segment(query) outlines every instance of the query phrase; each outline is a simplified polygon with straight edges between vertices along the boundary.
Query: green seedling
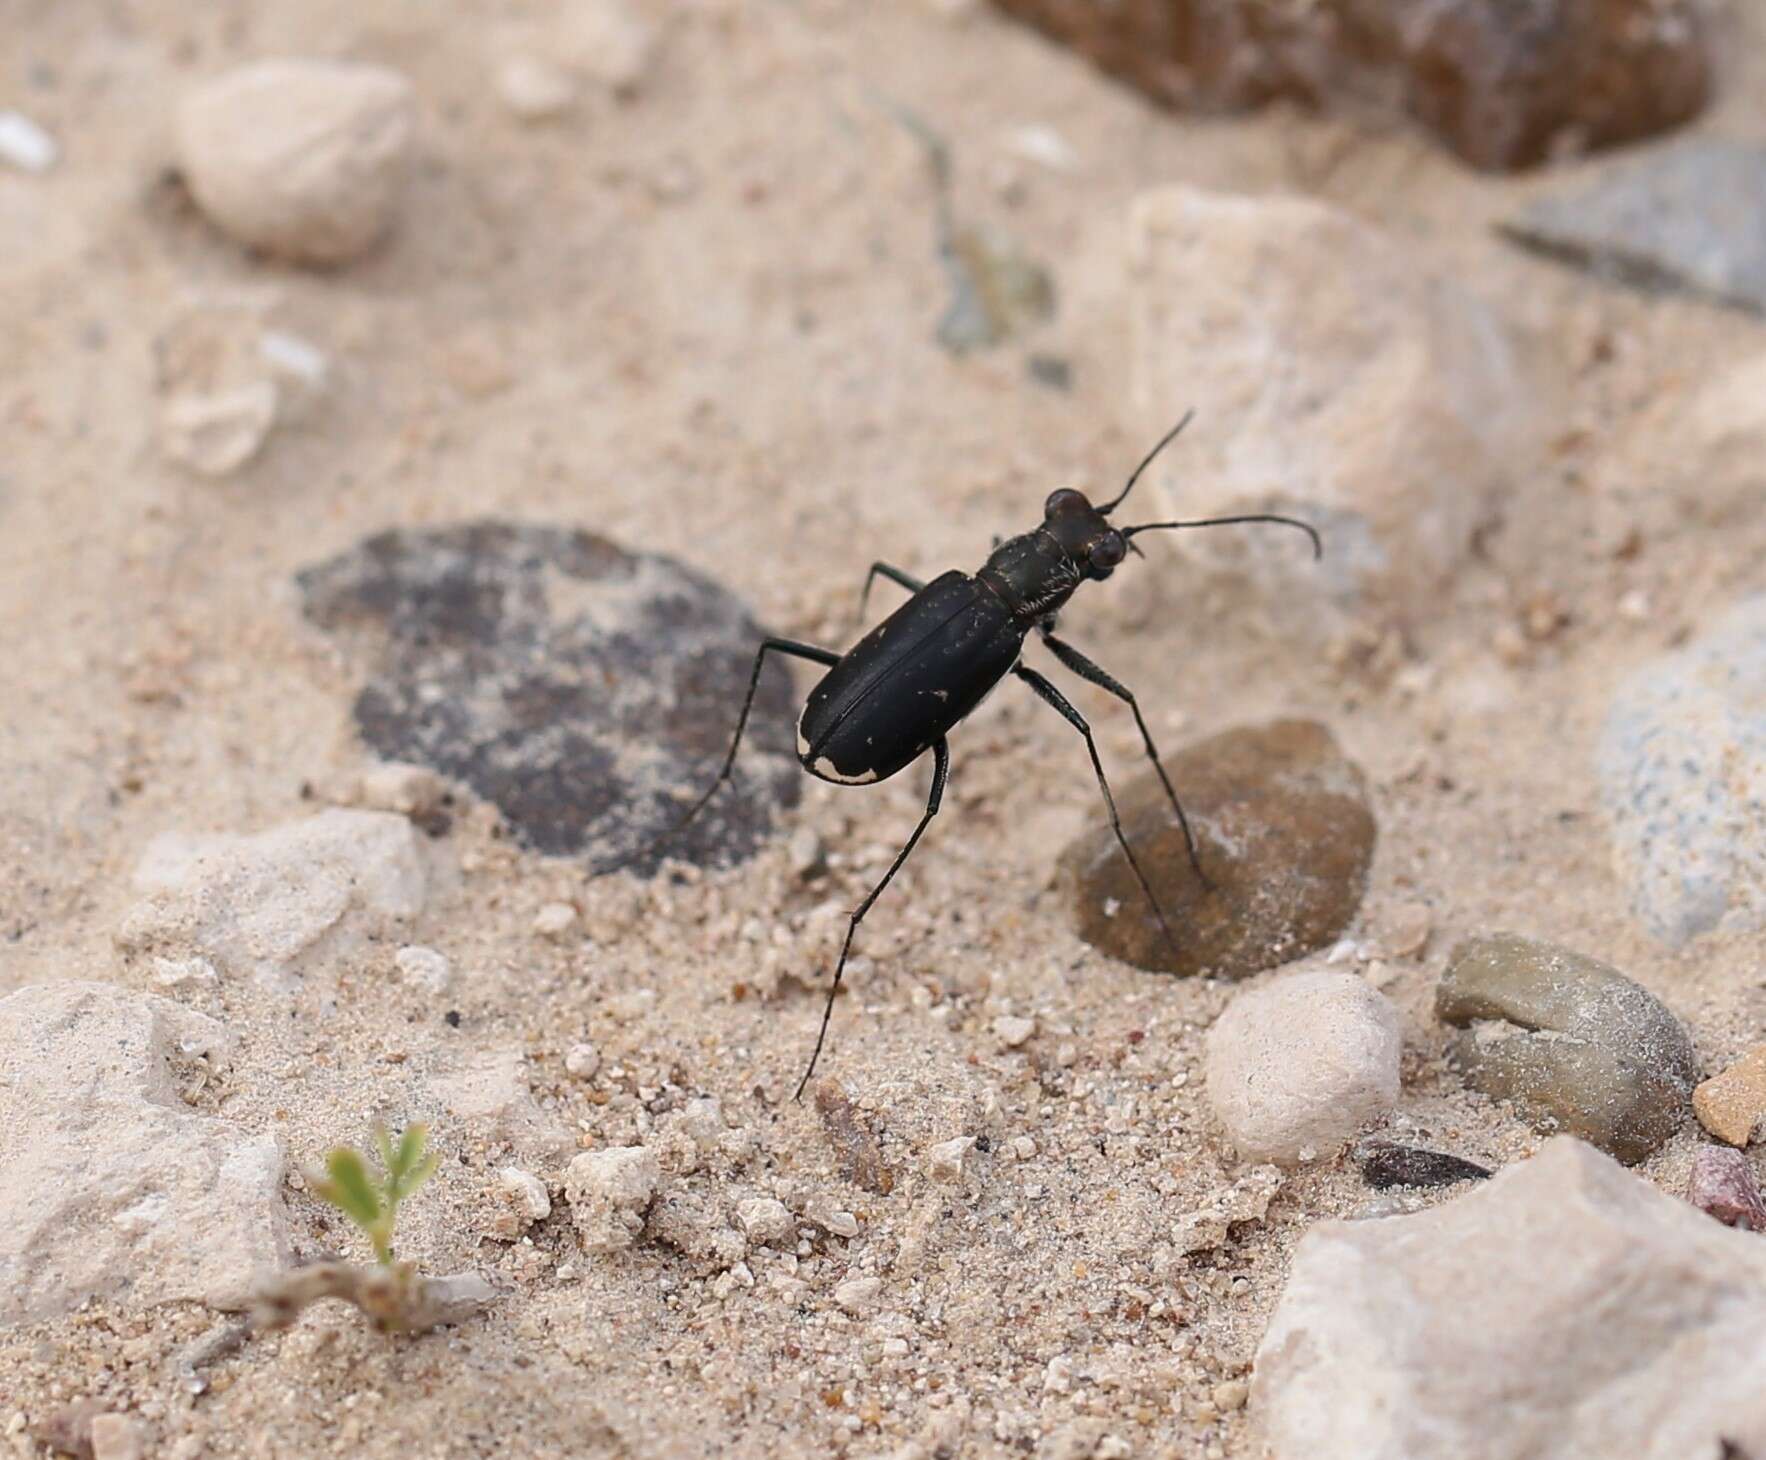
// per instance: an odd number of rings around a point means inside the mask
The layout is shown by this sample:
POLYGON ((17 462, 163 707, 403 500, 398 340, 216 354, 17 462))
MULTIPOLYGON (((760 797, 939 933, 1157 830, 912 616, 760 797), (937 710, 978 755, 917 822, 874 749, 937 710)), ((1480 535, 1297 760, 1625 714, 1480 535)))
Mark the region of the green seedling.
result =
POLYGON ((314 1193, 340 1210, 365 1233, 381 1266, 394 1265, 393 1238, 398 1207, 434 1173, 439 1157, 426 1149, 426 1127, 419 1122, 403 1130, 396 1145, 385 1127, 377 1122, 373 1133, 384 1173, 377 1180, 371 1176, 363 1155, 353 1147, 337 1147, 327 1155, 326 1175, 311 1178, 314 1193))

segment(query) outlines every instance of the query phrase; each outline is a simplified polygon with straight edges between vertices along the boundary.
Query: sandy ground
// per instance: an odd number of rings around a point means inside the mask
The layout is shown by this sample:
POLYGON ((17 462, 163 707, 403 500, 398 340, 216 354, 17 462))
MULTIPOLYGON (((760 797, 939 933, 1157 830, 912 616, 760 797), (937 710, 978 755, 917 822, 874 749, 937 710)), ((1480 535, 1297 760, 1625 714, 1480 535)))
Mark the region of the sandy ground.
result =
MULTIPOLYGON (((1492 1164, 1526 1155, 1540 1138, 1447 1075, 1428 1001, 1445 952, 1458 935, 1502 926, 1565 941, 1617 964, 1670 1002, 1712 1068, 1754 1037, 1766 1008, 1756 943, 1708 938, 1676 957, 1642 934, 1610 869, 1590 750, 1612 684, 1762 579, 1766 522, 1675 433, 1681 408, 1714 369, 1761 346, 1757 321, 1609 289, 1503 246, 1487 225, 1544 182, 1472 177, 1412 138, 1279 111, 1230 123, 1173 120, 991 16, 953 25, 931 7, 812 1, 685 6, 640 97, 526 128, 502 111, 486 74, 487 44, 510 8, 385 1, 100 7, 6 0, 0 94, 53 131, 66 155, 47 177, 0 173, 0 623, 0 991, 63 977, 143 982, 113 944, 142 847, 163 830, 250 831, 307 813, 302 787, 339 785, 364 763, 347 714, 357 670, 299 618, 290 575, 383 527, 488 515, 584 526, 717 572, 777 631, 838 642, 873 556, 922 573, 979 563, 993 534, 1023 528, 1053 485, 1114 483, 1171 412, 1134 394, 1123 266, 1128 201, 1157 182, 1314 193, 1377 220, 1510 310, 1564 353, 1573 399, 1557 470, 1517 488, 1486 553, 1407 643, 1408 676, 1366 671, 1275 638, 1253 601, 1160 553, 1074 605, 1066 631, 1135 687, 1170 742, 1279 712, 1322 719, 1369 773, 1381 837, 1359 932, 1417 900, 1433 909, 1428 949, 1388 973, 1410 1028, 1400 1129, 1492 1164), (217 237, 166 186, 171 106, 185 86, 233 62, 269 54, 350 55, 405 71, 422 99, 421 159, 394 238, 367 261, 327 276, 261 265, 217 237), (161 460, 154 438, 153 343, 192 296, 268 290, 278 320, 331 355, 338 387, 237 477, 202 481, 161 460), (889 109, 906 105, 951 142, 957 199, 1053 263, 1062 308, 1031 340, 955 360, 933 340, 944 296, 923 153, 889 109), (1567 609, 1568 626, 1513 663, 1498 648, 1539 592, 1567 609), (1013 156, 1011 128, 1054 127, 1078 158, 1064 173, 1013 156), (1068 358, 1070 392, 1031 381, 1027 351, 1068 358)), ((813 784, 793 816, 830 850, 827 878, 799 884, 778 842, 743 869, 678 885, 584 881, 577 866, 514 851, 482 810, 463 816, 437 855, 458 871, 412 935, 455 963, 457 1030, 374 949, 280 1005, 232 982, 192 999, 240 1035, 236 1064, 199 1107, 283 1137, 297 1163, 408 1109, 401 1069, 452 1048, 524 1049, 537 1099, 588 1147, 637 1139, 671 1102, 713 1094, 756 1147, 740 1168, 693 1178, 710 1199, 783 1191, 854 1212, 861 1232, 752 1262, 757 1283, 726 1292, 669 1248, 585 1259, 563 1208, 513 1246, 485 1236, 486 1187, 504 1154, 439 1121, 445 1171, 413 1207, 403 1249, 436 1272, 478 1268, 509 1291, 481 1321, 418 1340, 386 1340, 330 1307, 216 1365, 200 1397, 166 1377, 166 1357, 214 1320, 193 1305, 141 1313, 104 1305, 0 1336, 0 1434, 28 1455, 27 1420, 88 1394, 143 1418, 156 1455, 884 1455, 915 1439, 965 1455, 1037 1453, 1239 1456, 1258 1452, 1243 1410, 1213 1413, 1215 1386, 1243 1375, 1301 1232, 1370 1199, 1347 1163, 1303 1171, 1234 1243, 1188 1262, 1160 1258, 1172 1216, 1233 1179, 1199 1092, 1200 1039, 1231 990, 1136 973, 1079 944, 1052 884, 1055 850, 1095 814, 1093 783, 1067 729, 1028 700, 1000 694, 958 736, 948 813, 868 925, 826 1062, 901 1163, 887 1196, 848 1185, 814 1111, 787 1098, 811 1041, 839 917, 911 827, 925 792, 916 775, 863 794, 813 784), (1003 1150, 965 1187, 931 1182, 926 1147, 984 1129, 1003 1150), (535 910, 560 898, 581 907, 581 940, 536 938, 535 910), (855 1270, 884 1280, 871 1312, 849 1316, 831 1294, 855 1270), (989 1025, 1006 1011, 1040 1022, 1025 1050, 1002 1050, 989 1025), (588 1037, 604 1052, 596 1082, 567 1076, 563 1051, 588 1037), (771 951, 779 989, 742 998, 771 951)), ((1748 18, 1709 131, 1766 136, 1766 25, 1748 18)), ((308 1195, 288 1194, 302 1251, 341 1241, 308 1195)), ((1084 694, 1118 764, 1132 765, 1133 725, 1084 694)), ((1690 1133, 1643 1168, 1672 1190, 1683 1180, 1690 1133)))

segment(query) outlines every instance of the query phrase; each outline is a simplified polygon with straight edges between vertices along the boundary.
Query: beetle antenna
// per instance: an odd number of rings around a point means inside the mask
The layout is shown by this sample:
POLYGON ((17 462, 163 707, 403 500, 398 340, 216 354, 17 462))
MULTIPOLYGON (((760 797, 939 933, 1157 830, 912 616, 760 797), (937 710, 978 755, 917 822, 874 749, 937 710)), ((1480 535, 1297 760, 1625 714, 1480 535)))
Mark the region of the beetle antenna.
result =
POLYGON ((1273 514, 1250 514, 1199 520, 1150 523, 1121 529, 1124 539, 1132 539, 1135 534, 1151 530, 1178 529, 1249 523, 1274 523, 1294 527, 1306 533, 1311 540, 1315 559, 1322 558, 1322 541, 1316 529, 1309 524, 1294 518, 1273 514))
POLYGON ((1193 409, 1186 412, 1174 427, 1166 433, 1134 470, 1121 492, 1107 504, 1096 509, 1100 514, 1107 515, 1125 499, 1145 470, 1167 445, 1181 433, 1193 417, 1193 409))

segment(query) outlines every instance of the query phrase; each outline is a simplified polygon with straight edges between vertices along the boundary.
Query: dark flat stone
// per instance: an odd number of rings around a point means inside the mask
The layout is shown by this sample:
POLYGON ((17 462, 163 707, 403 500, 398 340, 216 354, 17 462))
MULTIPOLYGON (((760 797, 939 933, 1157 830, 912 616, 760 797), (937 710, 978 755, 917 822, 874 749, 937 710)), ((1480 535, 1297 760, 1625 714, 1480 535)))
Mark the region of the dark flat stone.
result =
MULTIPOLYGON (((390 530, 296 576, 310 621, 349 640, 369 666, 354 712, 363 741, 380 757, 429 766, 497 805, 519 842, 542 853, 580 856, 595 866, 616 860, 673 824, 692 797, 711 783, 727 747, 762 631, 731 592, 671 558, 630 553, 588 532, 483 520, 434 530, 390 530)), ((726 866, 750 856, 771 828, 773 810, 798 801, 801 773, 793 749, 794 702, 787 672, 769 660, 738 767, 738 777, 663 854, 700 865, 726 866)), ((635 873, 654 872, 659 855, 632 863, 635 873)))

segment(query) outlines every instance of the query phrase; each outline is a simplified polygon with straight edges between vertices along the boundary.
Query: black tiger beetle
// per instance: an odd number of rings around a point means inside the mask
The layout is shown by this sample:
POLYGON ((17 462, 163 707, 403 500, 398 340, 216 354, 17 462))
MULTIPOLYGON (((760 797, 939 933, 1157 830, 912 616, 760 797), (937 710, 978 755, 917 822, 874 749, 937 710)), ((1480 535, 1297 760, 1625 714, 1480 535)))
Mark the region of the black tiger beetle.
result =
POLYGON ((615 866, 655 849, 682 831, 731 777, 767 654, 777 653, 821 664, 828 670, 809 695, 798 722, 797 752, 805 771, 839 785, 867 785, 890 778, 931 750, 934 769, 925 813, 885 873, 851 914, 812 1054, 795 1094, 800 1099, 822 1051, 843 972, 859 923, 906 861, 940 807, 949 771, 948 734, 1009 674, 1020 680, 1082 735, 1118 843, 1166 937, 1173 933, 1122 827, 1090 725, 1053 683, 1019 659, 1025 640, 1034 630, 1059 664, 1127 704, 1183 834, 1191 865, 1207 887, 1193 835, 1133 692, 1055 633, 1057 614, 1083 583, 1107 580, 1130 552, 1140 554, 1132 539, 1145 532, 1250 523, 1275 523, 1297 528, 1310 537, 1316 559, 1323 551, 1317 530, 1298 519, 1263 513, 1116 527, 1109 520, 1149 465, 1189 422, 1189 413, 1147 453, 1116 497, 1099 506, 1075 489, 1056 490, 1045 500, 1042 522, 1030 532, 998 542, 977 574, 952 570, 927 583, 885 562, 872 563, 861 598, 860 617, 878 575, 897 583, 914 595, 843 654, 798 641, 769 636, 759 646, 730 748, 717 778, 675 825, 615 866))

